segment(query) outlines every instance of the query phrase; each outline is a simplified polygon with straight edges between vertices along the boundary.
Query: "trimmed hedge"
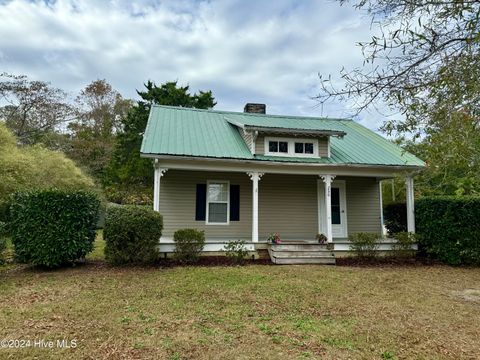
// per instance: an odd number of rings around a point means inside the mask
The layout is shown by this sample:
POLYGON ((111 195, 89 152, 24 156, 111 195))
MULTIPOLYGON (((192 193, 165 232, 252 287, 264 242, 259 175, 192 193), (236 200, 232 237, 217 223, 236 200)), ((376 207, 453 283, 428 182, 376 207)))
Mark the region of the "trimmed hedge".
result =
POLYGON ((17 260, 34 265, 39 265, 49 267, 55 267, 74 262, 92 251, 96 233, 95 232, 100 201, 95 193, 84 191, 72 191, 52 189, 23 192, 19 192, 13 195, 9 215, 9 230, 15 250, 17 260))
POLYGON ((205 243, 205 235, 204 231, 200 231, 195 229, 185 229, 177 230, 174 234, 175 249, 174 256, 177 260, 187 263, 192 263, 197 261, 202 250, 203 250, 205 243))
POLYGON ((419 236, 419 246, 431 257, 452 265, 480 265, 480 197, 428 197, 417 200, 415 204, 416 220, 416 229, 419 236))
POLYGON ((117 205, 107 207, 104 230, 104 238, 106 242, 105 249, 105 257, 107 261, 115 265, 126 264, 142 264, 151 263, 157 260, 159 254, 158 247, 163 228, 163 217, 157 212, 144 206, 124 205, 126 206, 117 205))
POLYGON ((397 203, 392 203, 385 206, 383 211, 384 219, 384 224, 390 236, 397 233, 407 232, 407 211, 405 202, 399 202, 397 203))

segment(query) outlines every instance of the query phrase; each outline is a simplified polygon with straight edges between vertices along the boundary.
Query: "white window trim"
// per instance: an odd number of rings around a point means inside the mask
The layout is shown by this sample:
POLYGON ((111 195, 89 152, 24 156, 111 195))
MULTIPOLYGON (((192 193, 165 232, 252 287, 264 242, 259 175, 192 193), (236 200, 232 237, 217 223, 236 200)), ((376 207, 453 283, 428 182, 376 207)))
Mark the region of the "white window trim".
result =
POLYGON ((309 139, 305 138, 292 138, 270 137, 264 137, 264 143, 265 155, 273 156, 286 157, 298 157, 319 158, 318 139, 312 138, 309 139), (269 152, 269 141, 284 142, 288 142, 288 153, 276 152, 269 152), (313 154, 295 153, 295 142, 308 143, 313 143, 314 151, 313 149, 313 154))
MULTIPOLYGON (((230 221, 230 182, 225 180, 207 180, 207 187, 206 200, 207 204, 206 205, 206 225, 219 225, 223 226, 225 225, 229 225, 230 221), (227 222, 223 223, 215 222, 209 222, 209 207, 210 203, 208 194, 209 190, 209 185, 212 183, 218 183, 227 184, 227 222)), ((216 203, 225 203, 223 202, 213 202, 216 203)))

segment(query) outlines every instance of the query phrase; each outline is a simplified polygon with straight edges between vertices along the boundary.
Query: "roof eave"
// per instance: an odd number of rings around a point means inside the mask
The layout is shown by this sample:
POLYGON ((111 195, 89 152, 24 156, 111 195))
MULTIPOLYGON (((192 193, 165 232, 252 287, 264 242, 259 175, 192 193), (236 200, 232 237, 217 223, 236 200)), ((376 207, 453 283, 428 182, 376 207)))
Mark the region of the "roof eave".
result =
POLYGON ((262 160, 254 158, 250 159, 237 158, 215 157, 184 155, 161 154, 147 153, 141 153, 140 156, 144 158, 159 159, 195 159, 209 161, 221 161, 247 163, 257 163, 285 165, 302 166, 332 167, 365 168, 385 168, 399 170, 421 171, 425 169, 425 166, 418 165, 382 164, 344 163, 332 163, 290 162, 282 161, 262 160))

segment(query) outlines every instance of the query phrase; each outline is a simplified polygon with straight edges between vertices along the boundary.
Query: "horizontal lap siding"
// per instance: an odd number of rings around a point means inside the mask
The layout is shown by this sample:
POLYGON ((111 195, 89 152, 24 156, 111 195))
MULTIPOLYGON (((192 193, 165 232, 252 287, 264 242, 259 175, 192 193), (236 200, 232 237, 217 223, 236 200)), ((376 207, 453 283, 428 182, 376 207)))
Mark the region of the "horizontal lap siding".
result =
POLYGON ((240 129, 237 131, 239 131, 241 135, 249 149, 251 149, 253 140, 253 137, 251 133, 240 129))
POLYGON ((381 233, 379 195, 379 185, 375 178, 355 177, 350 177, 348 178, 338 178, 346 180, 347 219, 348 229, 349 234, 360 232, 364 232, 381 233))
POLYGON ((259 135, 258 137, 257 135, 255 146, 255 154, 264 155, 265 153, 265 143, 264 145, 265 136, 261 135, 259 135))
POLYGON ((317 198, 316 183, 317 177, 313 176, 297 175, 285 175, 265 174, 259 183, 259 239, 264 240, 271 233, 277 232, 282 239, 290 239, 294 240, 307 239, 314 240, 315 236, 318 231, 317 198))
POLYGON ((229 173, 170 170, 161 178, 160 201, 160 212, 163 216, 164 220, 164 226, 163 237, 173 237, 173 234, 176 230, 184 228, 194 228, 205 231, 206 238, 211 240, 220 239, 233 240, 242 239, 250 241, 251 237, 252 199, 252 188, 251 181, 246 173, 229 173), (240 221, 231 221, 229 225, 206 225, 204 221, 195 221, 196 184, 206 184, 207 180, 229 180, 231 185, 240 185, 240 221))
POLYGON ((328 138, 324 137, 325 138, 319 138, 318 140, 318 144, 319 156, 322 157, 328 157, 328 151, 329 143, 328 138))
MULTIPOLYGON (((182 228, 196 228, 205 231, 207 239, 213 240, 217 239, 228 240, 242 239, 250 241, 251 237, 252 213, 252 183, 246 173, 230 173, 170 170, 161 178, 160 211, 164 218, 164 227, 163 236, 172 238, 175 231, 182 228), (196 184, 206 184, 207 180, 228 180, 232 184, 240 185, 240 221, 233 221, 228 225, 206 225, 204 221, 195 221, 196 184)), ((317 200, 317 176, 273 174, 266 173, 259 182, 259 240, 264 241, 270 232, 278 232, 283 239, 314 239, 318 229, 317 200)), ((346 180, 348 233, 373 232, 380 233, 380 222, 379 191, 378 184, 374 178, 350 177, 338 177, 339 180, 346 180)))

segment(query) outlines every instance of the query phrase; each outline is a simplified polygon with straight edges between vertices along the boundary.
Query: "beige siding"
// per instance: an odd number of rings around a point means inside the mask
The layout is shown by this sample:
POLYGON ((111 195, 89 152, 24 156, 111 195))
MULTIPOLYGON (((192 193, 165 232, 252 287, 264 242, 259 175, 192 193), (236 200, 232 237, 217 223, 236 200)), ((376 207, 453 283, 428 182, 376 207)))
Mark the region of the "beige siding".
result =
POLYGON ((379 186, 375 178, 354 177, 346 178, 347 221, 349 234, 360 232, 366 232, 381 233, 379 196, 379 186))
POLYGON ((241 135, 249 149, 251 149, 253 140, 253 136, 252 136, 251 132, 247 132, 241 129, 238 129, 241 135))
POLYGON ((317 197, 316 177, 303 175, 287 175, 265 174, 259 184, 259 239, 265 239, 269 233, 278 232, 282 239, 291 239, 295 240, 304 239, 314 240, 318 230, 317 197))
POLYGON ((258 135, 256 139, 255 152, 255 154, 262 155, 266 154, 265 153, 264 141, 265 137, 264 135, 258 135))
MULTIPOLYGON (((164 218, 164 227, 163 236, 171 238, 176 229, 191 227, 204 230, 208 240, 218 240, 242 239, 250 241, 251 237, 252 199, 252 186, 251 181, 246 173, 230 173, 170 170, 161 178, 161 199, 160 210, 164 218), (204 221, 195 221, 196 184, 201 183, 205 184, 209 180, 229 180, 231 184, 240 185, 240 221, 233 221, 228 225, 206 225, 204 221)), ((318 230, 317 199, 317 177, 302 175, 279 175, 266 173, 259 182, 259 241, 264 241, 270 232, 278 232, 283 239, 302 239, 313 240, 318 230)), ((339 177, 338 180, 346 180, 347 223, 349 233, 362 232, 380 232, 379 186, 374 178, 348 177, 339 177)))
POLYGON ((164 227, 163 236, 168 238, 173 237, 173 233, 177 230, 183 228, 193 228, 205 230, 206 238, 211 240, 220 239, 234 240, 239 239, 251 240, 252 196, 252 188, 251 181, 246 173, 231 173, 209 172, 190 171, 168 170, 161 179, 160 200, 160 212, 164 218, 164 227), (204 221, 195 221, 196 184, 206 184, 207 180, 228 180, 232 184, 240 185, 240 221, 233 221, 228 225, 206 225, 204 221))
MULTIPOLYGON (((321 137, 323 138, 318 138, 318 148, 319 154, 317 154, 321 157, 327 157, 328 155, 328 145, 329 147, 328 139, 325 137, 321 137)), ((264 155, 265 153, 265 135, 259 135, 256 140, 255 149, 255 153, 260 155, 264 155)), ((274 135, 272 135, 272 137, 277 137, 274 135)), ((270 135, 266 135, 267 137, 270 135)))
POLYGON ((318 144, 319 156, 322 157, 328 157, 328 153, 329 153, 328 149, 329 145, 328 137, 318 138, 318 144))

